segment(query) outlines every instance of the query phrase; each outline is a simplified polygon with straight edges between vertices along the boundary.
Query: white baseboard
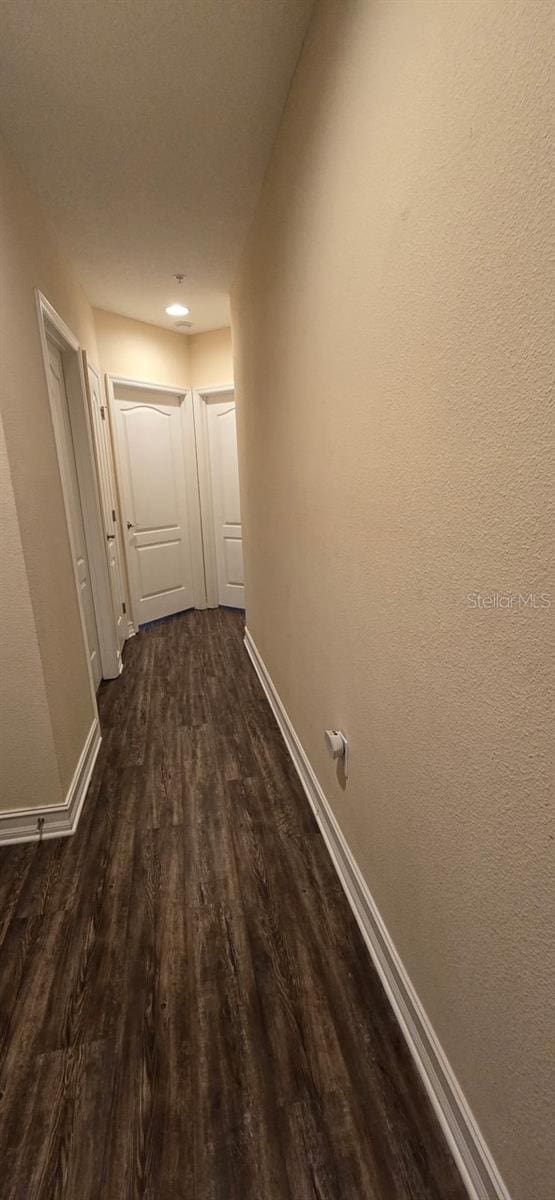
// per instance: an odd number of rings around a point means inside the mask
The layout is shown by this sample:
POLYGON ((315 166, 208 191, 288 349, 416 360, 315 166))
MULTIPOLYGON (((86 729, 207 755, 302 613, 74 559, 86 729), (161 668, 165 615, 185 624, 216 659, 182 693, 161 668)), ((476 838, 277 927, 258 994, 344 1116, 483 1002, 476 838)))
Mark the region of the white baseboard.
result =
POLYGON ((60 805, 14 810, 0 813, 0 845, 35 841, 72 835, 77 828, 83 804, 101 743, 99 720, 95 718, 88 735, 64 802, 60 805))
POLYGON ((245 645, 265 693, 318 824, 338 876, 432 1104, 471 1200, 510 1200, 509 1194, 482 1136, 452 1069, 406 971, 373 898, 349 848, 248 629, 245 634, 245 645))

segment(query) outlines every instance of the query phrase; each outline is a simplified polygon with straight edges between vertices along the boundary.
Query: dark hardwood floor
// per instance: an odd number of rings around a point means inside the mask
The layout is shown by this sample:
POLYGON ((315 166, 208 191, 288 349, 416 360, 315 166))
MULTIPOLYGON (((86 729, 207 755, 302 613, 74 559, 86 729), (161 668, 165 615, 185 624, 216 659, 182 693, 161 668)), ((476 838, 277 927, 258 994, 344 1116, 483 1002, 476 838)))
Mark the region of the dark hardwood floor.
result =
POLYGON ((0 850, 0 1197, 4 1200, 120 1200, 137 1197, 159 1200, 459 1200, 466 1195, 351 914, 269 708, 242 645, 242 618, 230 610, 185 613, 152 626, 127 644, 123 677, 102 686, 99 697, 104 739, 78 830, 74 838, 0 850))

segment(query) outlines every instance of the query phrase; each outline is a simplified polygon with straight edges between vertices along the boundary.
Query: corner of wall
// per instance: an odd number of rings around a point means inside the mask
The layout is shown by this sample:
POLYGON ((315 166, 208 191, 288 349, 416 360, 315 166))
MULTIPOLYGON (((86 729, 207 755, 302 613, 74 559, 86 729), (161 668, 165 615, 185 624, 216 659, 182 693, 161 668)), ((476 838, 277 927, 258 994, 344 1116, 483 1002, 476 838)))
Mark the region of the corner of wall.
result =
POLYGON ((191 386, 191 369, 188 339, 185 335, 112 312, 94 308, 93 313, 100 360, 99 367, 104 373, 129 379, 175 387, 187 388, 191 386))
POLYGON ((223 328, 190 335, 189 339, 191 367, 191 385, 198 389, 233 384, 234 376, 231 331, 230 327, 223 328))

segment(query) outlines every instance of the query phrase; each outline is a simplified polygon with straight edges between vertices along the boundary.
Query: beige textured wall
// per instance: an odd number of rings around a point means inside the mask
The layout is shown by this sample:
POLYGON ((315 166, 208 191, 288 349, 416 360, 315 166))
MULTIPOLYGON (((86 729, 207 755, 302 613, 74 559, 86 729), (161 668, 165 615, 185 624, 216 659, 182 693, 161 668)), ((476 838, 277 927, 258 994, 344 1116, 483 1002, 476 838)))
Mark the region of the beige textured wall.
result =
MULTIPOLYGON (((40 208, 13 162, 0 146, 0 256, 2 283, 0 290, 0 404, 24 560, 62 791, 65 796, 93 718, 86 660, 72 570, 69 542, 38 331, 33 289, 39 286, 96 362, 97 355, 92 312, 69 267, 59 253, 40 208)), ((11 744, 18 737, 29 774, 29 790, 43 760, 45 725, 30 699, 28 719, 15 730, 10 725, 14 718, 9 706, 2 709, 2 732, 11 744)), ((17 596, 22 578, 22 565, 16 548, 2 562, 2 584, 8 595, 17 596)), ((13 614, 14 623, 20 621, 19 632, 1 625, 0 639, 32 637, 23 589, 21 609, 13 614)), ((48 755, 44 757, 45 778, 49 777, 48 755)), ((4 808, 11 808, 9 799, 1 801, 4 808)), ((37 677, 37 692, 40 697, 42 684, 37 677)))
POLYGON ((180 334, 103 310, 94 310, 94 319, 102 372, 172 386, 212 386, 233 382, 233 366, 230 328, 225 328, 190 336, 180 334))
POLYGON ((551 680, 555 597, 550 549, 553 524, 553 444, 547 401, 552 338, 547 253, 551 233, 549 205, 549 4, 516 0, 375 0, 371 3, 322 2, 296 76, 232 300, 245 540, 248 625, 515 1200, 549 1200, 555 1175, 552 1117, 554 867, 551 680), (469 608, 468 592, 541 593, 551 588, 552 608, 469 608), (324 751, 323 729, 336 724, 348 732, 352 752, 350 778, 344 792, 324 751))
POLYGON ((57 767, 53 736, 28 585, 2 424, 0 419, 0 555, 3 566, 0 593, 0 675, 2 695, 0 707, 0 810, 26 808, 60 803, 63 798, 57 767), (31 754, 22 737, 27 734, 32 738, 31 754))
POLYGON ((160 383, 168 386, 189 387, 191 380, 188 339, 185 335, 101 310, 94 310, 94 318, 102 372, 153 383, 160 383))
POLYGON ((191 369, 191 385, 196 388, 217 386, 221 384, 233 383, 233 363, 231 337, 231 331, 228 327, 212 331, 190 336, 188 340, 189 344, 191 369))

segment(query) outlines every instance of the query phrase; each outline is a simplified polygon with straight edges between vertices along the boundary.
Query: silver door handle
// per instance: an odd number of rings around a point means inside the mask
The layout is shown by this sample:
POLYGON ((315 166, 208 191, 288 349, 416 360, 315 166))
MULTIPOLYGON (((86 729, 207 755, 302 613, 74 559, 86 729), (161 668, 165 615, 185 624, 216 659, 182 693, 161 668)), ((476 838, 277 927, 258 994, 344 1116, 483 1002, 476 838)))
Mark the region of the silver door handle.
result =
POLYGON ((128 521, 126 522, 127 526, 128 531, 129 530, 134 528, 134 524, 132 522, 128 521))

